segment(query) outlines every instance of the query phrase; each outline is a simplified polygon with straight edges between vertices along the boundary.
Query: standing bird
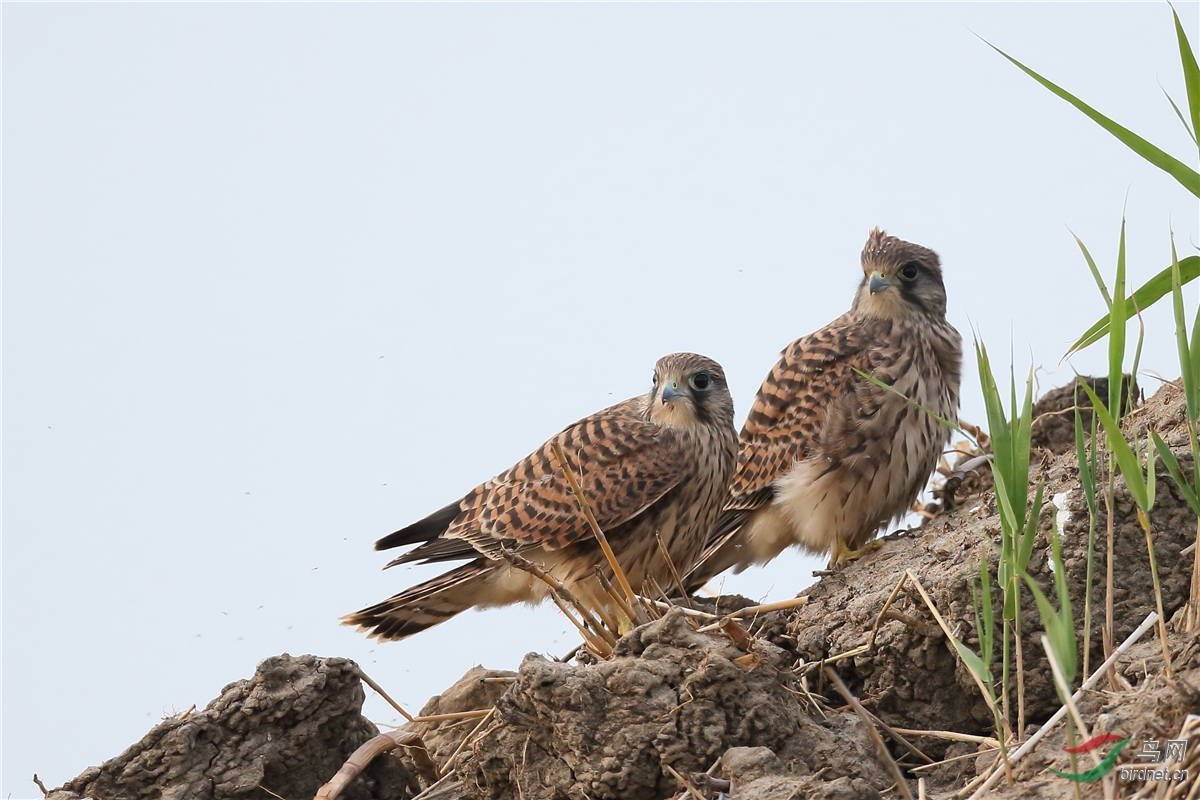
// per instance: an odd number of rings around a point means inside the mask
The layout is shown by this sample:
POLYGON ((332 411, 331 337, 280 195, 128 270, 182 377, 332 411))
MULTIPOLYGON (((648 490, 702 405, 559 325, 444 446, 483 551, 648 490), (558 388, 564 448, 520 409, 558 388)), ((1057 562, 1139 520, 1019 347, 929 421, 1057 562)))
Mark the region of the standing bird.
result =
POLYGON ((762 384, 742 431, 736 471, 725 509, 687 585, 694 589, 727 568, 766 563, 792 544, 814 554, 831 554, 831 566, 853 559, 887 521, 905 514, 929 478, 952 434, 950 429, 898 395, 864 378, 858 371, 872 376, 944 419, 955 421, 959 402, 962 337, 946 319, 946 296, 938 255, 927 248, 895 238, 876 228, 871 232, 860 259, 864 275, 849 311, 819 331, 792 342, 762 384))
POLYGON ((671 586, 672 572, 659 546, 659 538, 680 574, 689 569, 699 556, 725 502, 737 452, 732 403, 722 366, 704 356, 679 352, 657 361, 651 391, 610 407, 569 426, 521 462, 437 512, 376 542, 375 550, 422 543, 386 565, 466 560, 464 564, 342 620, 382 641, 403 639, 470 608, 541 602, 548 596, 549 586, 503 559, 503 549, 518 552, 564 583, 581 600, 610 620, 619 618, 594 572, 599 566, 611 582, 612 573, 554 455, 553 443, 559 444, 599 524, 633 587, 671 586))

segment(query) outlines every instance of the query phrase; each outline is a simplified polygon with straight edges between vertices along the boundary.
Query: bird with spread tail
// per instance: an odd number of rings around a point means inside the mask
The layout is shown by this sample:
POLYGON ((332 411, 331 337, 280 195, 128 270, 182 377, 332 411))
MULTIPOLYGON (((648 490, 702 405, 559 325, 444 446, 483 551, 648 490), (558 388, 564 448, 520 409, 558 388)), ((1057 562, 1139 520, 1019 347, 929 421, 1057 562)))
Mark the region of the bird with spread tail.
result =
POLYGON ((765 563, 793 544, 813 554, 831 554, 831 566, 854 559, 884 524, 906 513, 934 470, 952 431, 906 398, 946 420, 957 419, 962 352, 960 335, 946 319, 947 300, 939 258, 931 249, 896 238, 877 228, 871 232, 861 256, 863 276, 849 311, 823 328, 790 344, 763 382, 740 435, 737 465, 726 506, 698 563, 687 579, 692 590, 726 569, 765 563), (863 372, 905 395, 901 396, 865 378, 863 372))
POLYGON ((387 564, 468 562, 342 620, 382 641, 402 639, 440 623, 470 608, 541 602, 550 594, 548 585, 506 561, 503 550, 517 552, 563 582, 575 596, 611 621, 621 618, 595 574, 598 566, 611 583, 613 574, 571 490, 553 449, 557 442, 632 587, 672 586, 672 566, 682 574, 696 562, 724 504, 738 449, 732 401, 721 365, 704 356, 679 352, 657 361, 651 391, 610 407, 567 427, 524 460, 433 514, 375 542, 375 550, 420 544, 387 564))

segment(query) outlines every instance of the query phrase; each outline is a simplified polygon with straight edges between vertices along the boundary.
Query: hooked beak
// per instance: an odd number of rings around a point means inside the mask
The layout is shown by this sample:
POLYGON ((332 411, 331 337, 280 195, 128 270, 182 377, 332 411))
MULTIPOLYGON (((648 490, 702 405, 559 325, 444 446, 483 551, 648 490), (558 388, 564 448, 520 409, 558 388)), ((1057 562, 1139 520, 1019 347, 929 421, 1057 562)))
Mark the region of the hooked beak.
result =
POLYGON ((676 382, 669 383, 664 383, 661 390, 661 402, 665 404, 683 393, 678 390, 676 382))
POLYGON ((872 274, 869 284, 869 289, 871 294, 875 294, 877 292, 892 286, 893 284, 886 279, 880 271, 872 274))

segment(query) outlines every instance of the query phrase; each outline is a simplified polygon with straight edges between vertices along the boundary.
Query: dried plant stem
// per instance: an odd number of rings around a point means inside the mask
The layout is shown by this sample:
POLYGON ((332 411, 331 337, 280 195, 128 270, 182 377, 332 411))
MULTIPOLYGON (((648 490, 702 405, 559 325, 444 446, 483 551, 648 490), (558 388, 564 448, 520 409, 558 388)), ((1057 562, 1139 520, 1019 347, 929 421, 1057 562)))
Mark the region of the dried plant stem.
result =
POLYGON ((360 679, 376 692, 403 717, 410 722, 414 721, 414 717, 402 708, 397 702, 393 700, 383 688, 366 674, 360 668, 358 672, 360 679))
POLYGON ((704 800, 703 796, 695 786, 691 780, 685 777, 667 764, 663 764, 663 768, 668 772, 686 787, 688 793, 690 793, 695 800, 704 800))
POLYGON ((414 763, 420 773, 430 781, 437 781, 440 777, 438 770, 419 735, 409 731, 392 731, 372 738, 359 747, 349 758, 329 782, 320 787, 313 800, 335 800, 348 785, 378 756, 399 747, 410 747, 414 763))
MULTIPOLYGON (((944 619, 938 611, 929 595, 911 570, 906 570, 906 574, 917 589, 947 639, 947 644, 950 650, 961 663, 962 659, 957 650, 953 645, 955 639, 944 619)), ((988 705, 994 713, 999 713, 993 699, 980 678, 968 667, 967 670, 972 677, 988 705)), ((1007 720, 1003 720, 1005 738, 1012 738, 1012 733, 1008 726, 1007 720)))
POLYGON ((500 553, 504 559, 517 568, 527 572, 547 584, 551 589, 551 598, 563 613, 572 623, 590 645, 606 658, 616 640, 593 615, 582 602, 577 599, 561 581, 545 572, 542 568, 517 553, 503 548, 500 553), (578 612, 584 622, 580 622, 567 608, 565 603, 570 603, 578 612), (587 630, 587 626, 591 626, 594 632, 587 630))
POLYGON ((602 589, 612 601, 614 607, 617 611, 618 616, 617 620, 611 620, 606 616, 606 620, 614 631, 622 632, 622 621, 628 624, 629 629, 633 628, 634 610, 629 605, 604 574, 601 566, 595 565, 594 574, 602 589))
MULTIPOLYGON (((1106 514, 1107 547, 1106 570, 1105 631, 1106 636, 1105 645, 1105 655, 1107 660, 1111 655, 1111 647, 1114 640, 1114 566, 1114 528, 1112 502, 1114 487, 1114 466, 1110 455, 1107 490, 1104 495, 1106 514)), ((1112 688, 1117 689, 1115 681, 1110 681, 1112 688)))
MULTIPOLYGON (((1142 637, 1149 628, 1153 626, 1158 619, 1158 614, 1152 611, 1131 635, 1117 648, 1111 653, 1105 661, 1081 686, 1071 698, 1076 701, 1083 697, 1084 692, 1090 690, 1113 667, 1120 656, 1142 637)), ((1013 766, 1032 751, 1036 745, 1069 712, 1065 704, 1032 736, 1014 751, 1009 760, 1013 766)), ((973 794, 971 798, 979 798, 993 786, 1002 773, 994 771, 973 794)))
POLYGON ((449 769, 456 758, 465 748, 479 732, 493 717, 496 709, 494 705, 480 720, 473 730, 466 736, 451 755, 445 762, 449 769))
MULTIPOLYGON (((805 595, 788 600, 746 607, 719 618, 712 615, 705 615, 720 621, 703 627, 697 630, 704 632, 720 629, 724 623, 725 618, 739 620, 749 616, 797 607, 807 604, 809 598, 805 595)), ((704 612, 695 612, 699 615, 704 612)))
POLYGON ((1159 618, 1158 626, 1161 645, 1164 661, 1164 671, 1167 677, 1172 677, 1172 672, 1167 637, 1161 591, 1154 549, 1150 522, 1140 507, 1137 510, 1137 518, 1145 534, 1152 580, 1156 603, 1156 608, 1159 618))
POLYGON ((874 644, 878 630, 884 616, 902 590, 907 580, 908 576, 907 571, 900 579, 888 597, 876 618, 868 638, 867 645, 868 652, 873 650, 874 644))
POLYGON ((823 673, 843 698, 850 704, 863 723, 880 757, 888 766, 896 783, 897 791, 907 800, 913 800, 911 792, 899 767, 891 755, 868 714, 859 701, 854 697, 834 670, 826 668, 823 673))
MULTIPOLYGON (((1192 632, 1200 629, 1200 519, 1197 520, 1196 542, 1191 546, 1194 551, 1192 581, 1188 613, 1186 623, 1186 631, 1192 632)), ((1200 785, 1199 780, 1196 785, 1200 785)))
POLYGON ((690 597, 683 584, 672 558, 663 542, 660 533, 655 534, 659 550, 671 573, 676 588, 679 592, 684 604, 689 608, 693 608, 690 597))
POLYGON ((896 728, 894 730, 898 733, 911 736, 926 736, 940 738, 948 740, 986 745, 993 748, 999 748, 999 741, 992 737, 965 734, 952 731, 928 730, 920 730, 896 728))
POLYGON ((458 712, 421 716, 416 717, 413 722, 423 723, 453 721, 468 719, 476 719, 490 715, 495 708, 490 709, 482 709, 458 712))
POLYGON ((1025 729, 1025 693, 1023 651, 1020 620, 1021 615, 1019 590, 1017 592, 1017 608, 1014 623, 1014 644, 1017 679, 1017 724, 1016 737, 1019 742, 1025 729))
MULTIPOLYGON (((634 609, 636 605, 635 594, 605 535, 598 524, 573 472, 570 468, 560 444, 556 440, 551 446, 571 490, 595 537, 606 557, 617 581, 621 587, 630 609, 634 609)), ((634 617, 633 622, 645 622, 634 617)))
MULTIPOLYGON (((1079 712, 1061 667, 1050 643, 1049 637, 1045 634, 1041 634, 1039 638, 1048 659, 1059 695, 1063 700, 1076 729, 1085 741, 1092 737, 1079 712)), ((1104 788, 1105 796, 1111 800, 1113 793, 1113 788, 1111 776, 1104 779, 1104 788)), ((1101 763, 1100 755, 1093 749, 1089 754, 1095 767, 1101 763)), ((1068 734, 1068 744, 1073 745, 1068 734)), ((1075 769, 1074 762, 1071 767, 1075 769)))

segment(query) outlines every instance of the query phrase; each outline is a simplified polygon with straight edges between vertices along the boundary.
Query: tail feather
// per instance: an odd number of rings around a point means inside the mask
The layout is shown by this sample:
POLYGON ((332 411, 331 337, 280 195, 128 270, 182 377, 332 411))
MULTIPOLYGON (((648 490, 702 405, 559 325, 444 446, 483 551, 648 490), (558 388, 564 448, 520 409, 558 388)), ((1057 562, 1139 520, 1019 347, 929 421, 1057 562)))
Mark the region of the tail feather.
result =
POLYGON ((421 520, 383 537, 375 543, 375 550, 380 551, 414 543, 431 541, 441 535, 461 512, 460 504, 462 500, 457 500, 421 520))
POLYGON ((342 623, 356 628, 381 642, 403 639, 441 623, 477 604, 480 585, 494 567, 483 559, 478 559, 406 590, 384 601, 342 618, 342 623))

